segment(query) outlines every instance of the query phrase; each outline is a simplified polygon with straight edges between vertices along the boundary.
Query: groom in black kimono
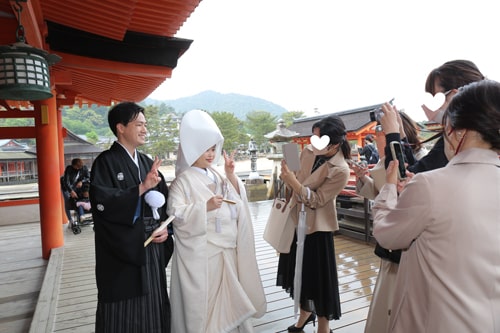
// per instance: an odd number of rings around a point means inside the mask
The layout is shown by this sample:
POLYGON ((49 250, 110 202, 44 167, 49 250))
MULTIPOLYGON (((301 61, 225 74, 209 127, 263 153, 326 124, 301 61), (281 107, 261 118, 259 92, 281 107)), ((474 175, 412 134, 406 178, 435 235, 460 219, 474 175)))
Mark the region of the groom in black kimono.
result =
POLYGON ((147 132, 143 107, 131 102, 123 102, 113 107, 108 114, 108 124, 117 138, 109 150, 102 152, 92 164, 91 175, 90 198, 95 229, 96 279, 98 291, 98 301, 96 315, 96 332, 170 332, 170 306, 167 290, 165 269, 173 249, 173 242, 166 228, 161 231, 155 230, 161 222, 167 220, 166 205, 168 189, 163 175, 158 171, 162 161, 157 158, 153 161, 147 156, 135 149, 145 143, 147 132), (152 207, 145 201, 145 194, 151 192, 164 201, 161 207, 152 207), (153 241, 144 248, 144 242, 150 235, 154 236, 153 241), (153 217, 156 208, 160 219, 153 217))

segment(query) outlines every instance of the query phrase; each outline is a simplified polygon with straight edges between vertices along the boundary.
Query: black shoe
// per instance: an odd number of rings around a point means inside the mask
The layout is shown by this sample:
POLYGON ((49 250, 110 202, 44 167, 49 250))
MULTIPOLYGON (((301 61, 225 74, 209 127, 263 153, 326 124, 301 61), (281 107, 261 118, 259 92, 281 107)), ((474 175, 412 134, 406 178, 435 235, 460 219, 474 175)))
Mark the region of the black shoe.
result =
POLYGON ((295 326, 295 324, 291 326, 288 327, 288 332, 301 332, 308 323, 312 321, 313 322, 313 326, 315 326, 316 317, 315 313, 311 313, 310 315, 302 326, 300 327, 295 326))

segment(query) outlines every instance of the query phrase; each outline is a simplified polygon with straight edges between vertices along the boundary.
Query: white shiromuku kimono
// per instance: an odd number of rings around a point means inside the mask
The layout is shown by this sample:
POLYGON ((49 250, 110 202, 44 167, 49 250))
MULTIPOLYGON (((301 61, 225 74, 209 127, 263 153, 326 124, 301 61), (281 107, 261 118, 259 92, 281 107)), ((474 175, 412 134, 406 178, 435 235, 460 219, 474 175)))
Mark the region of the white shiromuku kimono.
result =
POLYGON ((215 172, 216 180, 215 184, 210 177, 201 173, 199 168, 191 167, 178 176, 170 186, 168 202, 169 215, 176 215, 173 222, 175 243, 172 265, 171 288, 170 295, 172 307, 172 332, 229 332, 238 327, 240 332, 253 332, 252 325, 248 319, 253 316, 260 317, 265 313, 266 302, 256 262, 253 229, 242 182, 240 184, 241 198, 229 182, 221 179, 215 172), (205 203, 216 193, 222 193, 224 187, 227 187, 227 198, 236 202, 235 206, 225 202, 220 209, 207 212, 205 203), (214 192, 213 184, 217 186, 214 192))
POLYGON ((175 216, 173 223, 175 245, 173 254, 170 286, 172 315, 172 332, 187 333, 253 332, 251 317, 260 317, 266 313, 266 301, 256 259, 253 228, 245 190, 243 183, 238 179, 238 191, 234 188, 233 184, 211 167, 203 169, 192 166, 197 159, 210 147, 216 146, 217 155, 220 156, 223 140, 221 132, 211 117, 204 111, 194 110, 185 114, 181 122, 179 154, 176 166, 176 177, 169 188, 168 205, 168 214, 175 216), (207 200, 218 194, 223 195, 226 199, 233 200, 235 204, 224 202, 220 208, 207 212, 207 200))

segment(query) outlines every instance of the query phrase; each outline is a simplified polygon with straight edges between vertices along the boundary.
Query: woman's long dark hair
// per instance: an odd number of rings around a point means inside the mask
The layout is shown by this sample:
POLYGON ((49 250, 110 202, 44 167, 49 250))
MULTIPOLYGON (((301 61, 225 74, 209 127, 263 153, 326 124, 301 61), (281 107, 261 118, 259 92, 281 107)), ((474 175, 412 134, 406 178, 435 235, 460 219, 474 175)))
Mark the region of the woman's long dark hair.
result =
POLYGON ((435 89, 435 83, 438 82, 443 88, 445 92, 453 89, 457 89, 469 83, 484 80, 485 78, 476 65, 472 62, 468 60, 452 60, 454 61, 449 61, 431 71, 428 76, 425 85, 425 91, 434 95, 438 92, 435 89))
POLYGON ((403 123, 403 127, 408 141, 414 153, 418 152, 422 147, 423 145, 421 141, 421 139, 418 132, 418 128, 416 122, 412 119, 404 112, 400 111, 400 115, 403 123))
POLYGON ((447 124, 454 129, 467 129, 472 130, 480 134, 483 140, 490 143, 494 150, 500 150, 500 83, 492 80, 485 80, 469 84, 461 88, 451 101, 443 117, 443 126, 447 124))
POLYGON ((346 137, 347 134, 344 122, 342 120, 339 116, 332 115, 322 119, 319 123, 315 123, 314 127, 319 128, 320 132, 320 136, 326 135, 330 137, 330 144, 336 144, 340 143, 339 150, 341 150, 343 155, 345 159, 351 159, 351 149, 346 137))

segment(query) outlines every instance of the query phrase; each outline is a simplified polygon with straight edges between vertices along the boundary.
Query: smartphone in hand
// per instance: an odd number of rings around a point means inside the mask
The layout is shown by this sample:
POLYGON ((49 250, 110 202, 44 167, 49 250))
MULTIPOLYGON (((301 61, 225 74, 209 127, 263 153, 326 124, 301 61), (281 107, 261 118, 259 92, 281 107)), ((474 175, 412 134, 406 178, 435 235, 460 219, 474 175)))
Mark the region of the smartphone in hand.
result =
POLYGON ((300 168, 300 163, 298 145, 295 143, 287 143, 282 146, 284 158, 288 167, 290 171, 298 171, 300 168))
POLYGON ((397 160, 398 162, 398 178, 401 180, 406 178, 406 172, 405 161, 404 157, 403 148, 400 142, 395 141, 391 141, 393 142, 390 142, 390 148, 393 160, 397 160))

